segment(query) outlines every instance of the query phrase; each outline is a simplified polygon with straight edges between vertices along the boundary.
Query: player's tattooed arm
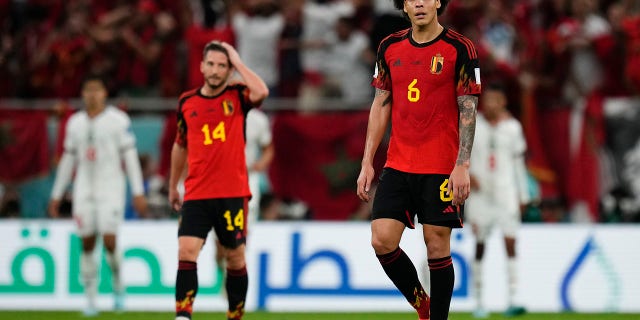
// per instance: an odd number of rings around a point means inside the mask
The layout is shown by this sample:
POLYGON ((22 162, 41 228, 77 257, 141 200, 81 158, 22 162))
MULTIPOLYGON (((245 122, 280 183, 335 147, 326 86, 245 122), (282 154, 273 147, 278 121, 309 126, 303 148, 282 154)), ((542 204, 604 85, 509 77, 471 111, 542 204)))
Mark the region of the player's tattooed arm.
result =
POLYGON ((383 97, 384 99, 381 106, 384 107, 385 107, 391 104, 392 99, 391 92, 377 88, 376 88, 375 92, 375 96, 378 97, 383 97))
POLYGON ((459 123, 459 151, 456 165, 469 165, 472 147, 474 139, 476 123, 476 119, 478 100, 478 96, 468 95, 464 95, 457 98, 459 112, 460 116, 459 123))

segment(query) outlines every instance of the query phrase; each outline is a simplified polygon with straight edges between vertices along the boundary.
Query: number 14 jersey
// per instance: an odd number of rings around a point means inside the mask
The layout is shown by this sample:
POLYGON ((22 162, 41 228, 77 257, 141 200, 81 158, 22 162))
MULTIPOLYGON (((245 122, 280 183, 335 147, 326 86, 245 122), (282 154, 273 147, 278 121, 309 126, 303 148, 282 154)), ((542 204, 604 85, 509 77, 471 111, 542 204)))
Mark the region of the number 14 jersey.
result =
POLYGON ((185 193, 184 200, 242 197, 250 196, 245 157, 245 118, 248 111, 255 106, 249 101, 249 89, 242 84, 228 86, 223 92, 216 96, 210 97, 205 96, 200 93, 200 88, 186 92, 180 97, 177 115, 178 129, 175 142, 179 145, 187 149, 187 158, 188 172, 185 182, 185 193))

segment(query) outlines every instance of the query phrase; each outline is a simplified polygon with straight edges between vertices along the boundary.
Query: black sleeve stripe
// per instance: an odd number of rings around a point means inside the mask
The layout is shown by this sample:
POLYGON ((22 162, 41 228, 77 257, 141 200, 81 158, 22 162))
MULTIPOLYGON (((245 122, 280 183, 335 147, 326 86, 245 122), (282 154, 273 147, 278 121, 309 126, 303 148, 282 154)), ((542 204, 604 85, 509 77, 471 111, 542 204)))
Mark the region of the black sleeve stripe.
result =
POLYGON ((463 44, 466 48, 467 53, 469 57, 469 59, 477 59, 477 53, 473 44, 469 39, 458 33, 454 31, 449 29, 447 33, 450 39, 463 44))

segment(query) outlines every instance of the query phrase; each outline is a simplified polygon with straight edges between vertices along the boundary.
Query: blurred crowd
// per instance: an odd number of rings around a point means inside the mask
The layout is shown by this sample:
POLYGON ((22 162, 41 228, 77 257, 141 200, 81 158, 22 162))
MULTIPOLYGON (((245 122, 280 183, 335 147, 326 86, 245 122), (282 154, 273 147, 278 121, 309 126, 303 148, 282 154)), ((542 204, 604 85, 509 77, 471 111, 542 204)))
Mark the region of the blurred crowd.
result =
MULTIPOLYGON (((81 80, 88 73, 105 75, 112 97, 177 97, 182 91, 201 85, 200 64, 203 45, 214 38, 234 43, 245 62, 263 78, 270 88, 272 97, 295 98, 300 111, 319 109, 322 98, 336 98, 356 108, 366 108, 372 93, 370 81, 378 43, 387 35, 409 26, 389 0, 121 0, 107 1, 85 0, 0 0, 0 98, 47 98, 62 99, 77 97, 81 80)), ((529 148, 527 161, 538 203, 526 213, 532 221, 639 221, 640 217, 640 90, 640 0, 452 0, 440 22, 473 39, 479 54, 483 83, 501 82, 509 86, 509 109, 523 124, 529 148)), ((366 207, 354 215, 366 217, 366 207)))

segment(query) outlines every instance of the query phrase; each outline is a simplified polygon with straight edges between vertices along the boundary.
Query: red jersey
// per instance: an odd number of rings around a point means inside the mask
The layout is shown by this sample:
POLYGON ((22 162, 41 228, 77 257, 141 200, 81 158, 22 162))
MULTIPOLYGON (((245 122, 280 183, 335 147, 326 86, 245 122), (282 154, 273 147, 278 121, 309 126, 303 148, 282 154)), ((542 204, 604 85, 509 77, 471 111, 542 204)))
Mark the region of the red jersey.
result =
POLYGON ((372 85, 379 89, 388 91, 392 93, 391 116, 391 135, 385 167, 390 167, 403 172, 426 174, 450 174, 457 160, 459 145, 459 115, 457 97, 465 95, 477 95, 481 92, 479 67, 476 49, 470 40, 456 32, 445 28, 438 37, 427 43, 416 43, 411 36, 411 29, 400 31, 389 36, 382 41, 378 50, 376 68, 372 85))
POLYGON ((227 87, 223 92, 214 97, 207 97, 202 95, 199 88, 186 92, 180 97, 178 109, 178 131, 175 142, 187 149, 188 174, 185 183, 185 193, 184 200, 238 197, 250 196, 245 157, 245 117, 248 111, 254 106, 249 99, 249 89, 243 85, 233 85, 227 87))

